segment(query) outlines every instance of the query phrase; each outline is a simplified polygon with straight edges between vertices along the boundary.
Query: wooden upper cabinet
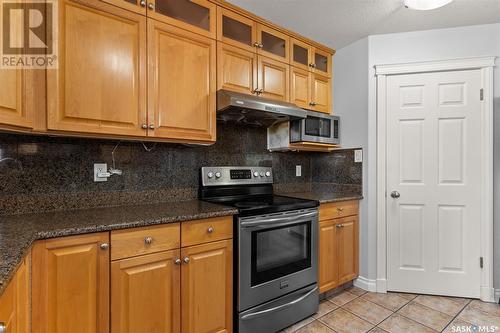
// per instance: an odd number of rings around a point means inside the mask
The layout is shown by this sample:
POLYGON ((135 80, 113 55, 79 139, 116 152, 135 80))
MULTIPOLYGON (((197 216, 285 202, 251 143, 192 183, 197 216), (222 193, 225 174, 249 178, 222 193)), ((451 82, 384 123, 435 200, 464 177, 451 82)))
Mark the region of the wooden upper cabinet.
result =
POLYGON ((18 127, 26 129, 32 129, 34 126, 34 116, 33 112, 26 104, 25 96, 26 82, 26 71, 21 69, 0 69, 0 124, 14 127, 18 127))
POLYGON ((314 105, 307 108, 316 111, 330 114, 332 110, 332 86, 330 78, 313 73, 311 82, 312 82, 311 100, 314 105))
POLYGON ((338 286, 339 282, 339 268, 337 260, 338 256, 338 251, 337 230, 335 220, 327 220, 325 221, 320 221, 319 224, 319 277, 318 275, 319 292, 322 293, 338 286))
POLYGON ((341 218, 336 224, 341 226, 338 229, 338 241, 339 283, 342 284, 352 280, 358 276, 359 268, 359 242, 358 238, 359 228, 358 216, 351 216, 349 217, 341 218))
POLYGON ((291 38, 290 47, 290 63, 295 67, 310 71, 313 71, 311 66, 313 62, 313 56, 312 58, 313 51, 313 47, 306 43, 296 39, 291 38))
POLYGON ((224 333, 232 333, 232 282, 233 278, 232 267, 232 240, 227 240, 188 247, 181 250, 181 257, 183 261, 181 274, 182 302, 182 333, 197 333, 201 332, 224 333))
POLYGON ((309 104, 311 101, 311 73, 307 70, 291 67, 290 70, 290 102, 295 104, 300 107, 307 109, 311 107, 309 104))
POLYGON ((207 0, 148 0, 148 16, 159 21, 177 26, 184 29, 215 39, 216 35, 217 13, 216 15, 217 6, 213 3, 207 0))
POLYGON ((76 2, 68 0, 59 0, 58 4, 59 18, 59 69, 47 70, 47 124, 49 130, 128 136, 144 136, 146 131, 140 127, 146 123, 146 18, 142 16, 102 2, 88 0, 76 2))
POLYGON ((100 0, 127 10, 135 12, 139 14, 146 15, 147 13, 147 7, 148 1, 146 0, 100 0))
POLYGON ((290 65, 262 56, 258 56, 258 88, 261 97, 264 97, 287 102, 289 101, 290 65))
POLYGON ((316 73, 326 76, 330 78, 332 75, 332 55, 329 53, 325 51, 315 48, 313 48, 312 57, 312 63, 314 64, 313 71, 316 73))
POLYGON ((173 250, 133 258, 114 261, 111 265, 111 328, 113 333, 136 333, 140 332, 155 333, 180 333, 180 312, 181 308, 180 291, 180 275, 181 269, 180 265, 175 263, 180 257, 180 250, 173 250))
POLYGON ((283 33, 262 24, 257 24, 257 43, 259 44, 258 51, 259 54, 282 62, 289 63, 289 52, 290 40, 289 36, 283 33))
POLYGON ((148 114, 149 123, 154 130, 150 130, 148 135, 152 137, 184 141, 194 141, 213 142, 216 138, 216 44, 215 40, 162 23, 151 19, 148 23, 148 53, 149 57, 148 114))
POLYGON ((256 52, 257 36, 257 24, 252 20, 243 16, 221 7, 217 7, 217 37, 218 41, 244 49, 250 52, 256 52))
POLYGON ((252 52, 219 42, 217 42, 217 79, 218 85, 217 89, 222 89, 249 94, 253 94, 255 89, 257 89, 257 54, 252 52))
POLYGON ((32 298, 32 333, 68 333, 86 333, 90 332, 103 333, 109 333, 109 233, 97 233, 86 235, 52 239, 36 242, 32 250, 32 298))

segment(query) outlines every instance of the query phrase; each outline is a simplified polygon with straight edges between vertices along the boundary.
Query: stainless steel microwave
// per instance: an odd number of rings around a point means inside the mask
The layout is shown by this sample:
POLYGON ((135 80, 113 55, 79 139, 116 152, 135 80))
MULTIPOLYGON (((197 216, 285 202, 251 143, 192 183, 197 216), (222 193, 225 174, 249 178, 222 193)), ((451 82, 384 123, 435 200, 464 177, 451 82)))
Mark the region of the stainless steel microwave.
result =
POLYGON ((308 142, 330 144, 340 144, 340 117, 317 112, 308 111, 306 119, 294 120, 290 122, 290 143, 301 142, 308 142))

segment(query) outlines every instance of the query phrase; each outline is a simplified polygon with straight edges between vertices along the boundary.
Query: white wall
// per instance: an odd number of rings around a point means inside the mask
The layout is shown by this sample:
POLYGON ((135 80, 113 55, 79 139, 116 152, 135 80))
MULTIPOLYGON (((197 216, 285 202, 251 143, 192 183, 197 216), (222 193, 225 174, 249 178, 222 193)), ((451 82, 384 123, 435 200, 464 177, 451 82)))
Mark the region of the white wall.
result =
MULTIPOLYGON (((341 142, 343 147, 356 148, 363 148, 364 153, 366 153, 368 138, 368 120, 367 116, 368 104, 368 86, 367 82, 368 70, 368 38, 364 38, 340 50, 338 50, 334 58, 334 106, 335 114, 341 116, 341 142)), ((360 275, 365 277, 368 273, 368 224, 366 200, 360 201, 360 275)), ((363 180, 367 177, 368 163, 363 163, 363 180)), ((366 191, 366 183, 362 190, 366 191)))
MULTIPOLYGON (((357 130, 345 132, 342 138, 346 144, 353 142, 366 148, 365 153, 365 164, 368 168, 364 181, 365 204, 367 208, 365 220, 367 249, 360 268, 366 279, 376 279, 376 126, 376 83, 374 65, 450 59, 457 58, 484 56, 500 56, 500 24, 482 25, 424 31, 368 36, 368 71, 365 82, 360 82, 356 77, 355 84, 360 87, 364 84, 368 86, 368 107, 364 116, 368 119, 368 137, 366 137, 365 121, 357 130), (355 140, 367 140, 360 144, 355 140)), ((495 70, 495 89, 494 94, 495 104, 495 195, 494 206, 498 207, 495 211, 495 287, 500 289, 500 116, 496 116, 500 109, 500 61, 498 58, 495 70)), ((345 105, 352 100, 352 94, 340 94, 345 90, 344 86, 351 87, 353 83, 349 82, 348 67, 352 65, 352 58, 357 57, 353 53, 357 49, 350 46, 337 51, 342 57, 335 57, 335 76, 339 71, 344 72, 342 78, 336 77, 334 91, 336 101, 335 110, 337 114, 339 105, 345 105)), ((349 122, 345 119, 351 116, 345 114, 342 122, 349 122)), ((357 113, 353 119, 364 117, 357 113)))

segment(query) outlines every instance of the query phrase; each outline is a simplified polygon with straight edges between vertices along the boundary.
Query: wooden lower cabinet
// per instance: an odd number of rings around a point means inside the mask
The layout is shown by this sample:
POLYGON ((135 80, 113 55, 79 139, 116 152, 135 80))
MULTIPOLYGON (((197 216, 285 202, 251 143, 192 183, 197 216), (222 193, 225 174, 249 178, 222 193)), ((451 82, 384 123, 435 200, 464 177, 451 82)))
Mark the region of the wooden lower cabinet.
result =
POLYGON ((32 333, 88 333, 92 332, 101 333, 109 333, 109 232, 44 240, 36 243, 32 250, 32 333))
POLYGON ((351 201, 342 203, 328 204, 320 206, 319 238, 319 283, 320 293, 325 292, 354 279, 359 275, 359 220, 358 211, 353 212, 354 205, 357 209, 357 202, 351 201), (326 219, 322 219, 321 217, 344 214, 342 213, 347 212, 355 213, 356 215, 326 219))
POLYGON ((233 277, 232 264, 232 240, 217 242, 183 248, 181 254, 183 261, 181 277, 182 297, 182 333, 232 333, 232 281, 233 277))
POLYGON ((171 250, 112 262, 111 267, 111 332, 116 333, 180 333, 180 313, 181 309, 180 288, 180 261, 176 265, 176 260, 180 258, 180 250, 171 250))
POLYGON ((4 291, 0 299, 0 323, 4 324, 6 329, 5 333, 26 333, 30 331, 30 295, 31 291, 30 272, 30 268, 31 262, 29 254, 23 261, 14 276, 12 280, 4 291))

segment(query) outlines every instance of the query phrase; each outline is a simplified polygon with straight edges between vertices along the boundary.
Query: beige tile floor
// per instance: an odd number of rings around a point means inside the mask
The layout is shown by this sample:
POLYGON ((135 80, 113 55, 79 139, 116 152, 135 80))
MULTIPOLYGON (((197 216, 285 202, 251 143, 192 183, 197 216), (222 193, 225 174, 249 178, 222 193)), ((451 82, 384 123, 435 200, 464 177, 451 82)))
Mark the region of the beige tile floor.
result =
POLYGON ((447 333, 460 332, 500 332, 500 305, 496 304, 461 298, 395 293, 380 294, 367 292, 355 287, 351 287, 322 301, 317 314, 298 323, 282 331, 282 333, 355 333, 426 333, 443 332, 447 333))

